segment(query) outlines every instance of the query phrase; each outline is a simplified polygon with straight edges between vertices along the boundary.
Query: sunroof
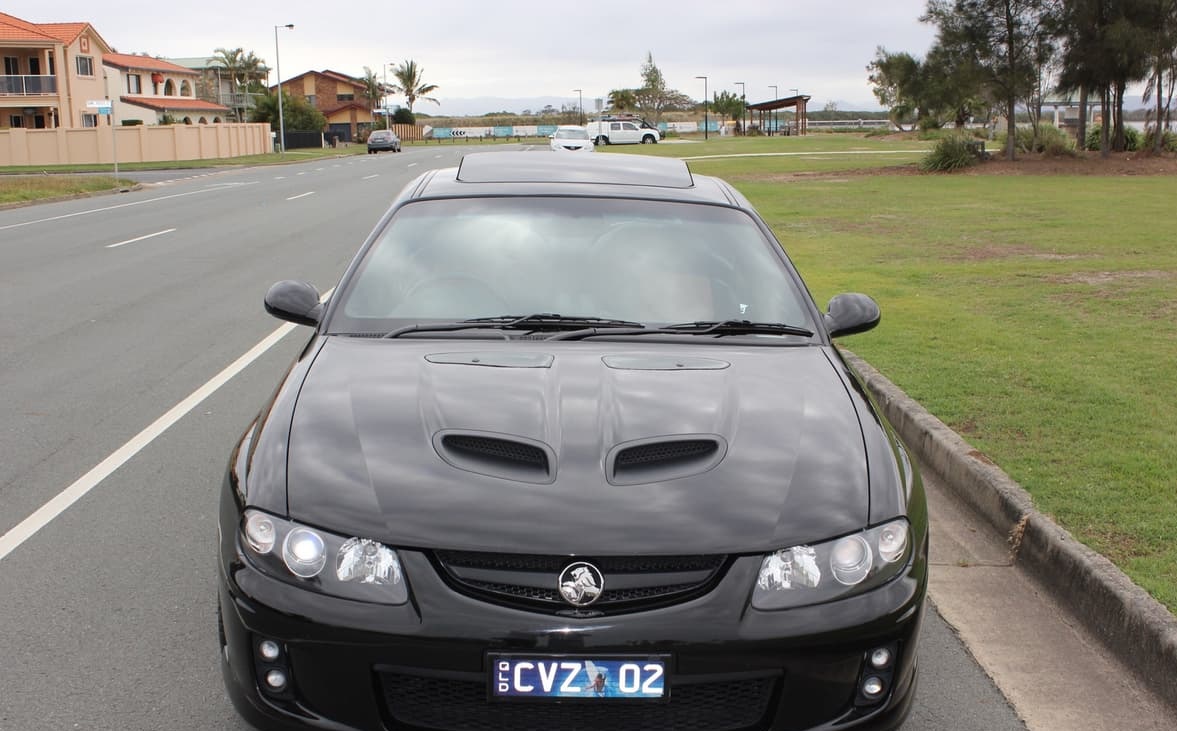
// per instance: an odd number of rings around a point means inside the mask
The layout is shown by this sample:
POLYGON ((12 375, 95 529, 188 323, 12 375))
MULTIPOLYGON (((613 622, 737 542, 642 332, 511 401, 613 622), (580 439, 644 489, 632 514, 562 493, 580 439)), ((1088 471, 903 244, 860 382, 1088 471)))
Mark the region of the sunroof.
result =
POLYGON ((522 152, 501 152, 473 153, 463 157, 457 176, 457 181, 471 183, 572 183, 650 186, 682 189, 693 187, 693 180, 686 163, 681 160, 640 155, 567 153, 546 151, 522 152))

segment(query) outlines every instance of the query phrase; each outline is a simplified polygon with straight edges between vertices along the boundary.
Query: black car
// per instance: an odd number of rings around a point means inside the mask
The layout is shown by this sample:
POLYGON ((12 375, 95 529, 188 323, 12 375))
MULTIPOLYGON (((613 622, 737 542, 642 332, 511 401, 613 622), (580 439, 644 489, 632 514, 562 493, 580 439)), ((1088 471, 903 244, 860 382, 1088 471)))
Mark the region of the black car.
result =
POLYGON ((838 295, 821 313, 773 234, 738 190, 672 159, 617 155, 555 156, 530 151, 468 154, 457 168, 427 172, 405 188, 365 242, 327 301, 305 281, 280 281, 264 297, 270 314, 314 329, 307 344, 232 452, 220 502, 219 609, 224 681, 237 710, 258 728, 487 730, 628 729, 893 729, 907 716, 916 687, 916 648, 927 582, 928 523, 923 486, 908 454, 830 338, 873 328, 880 316, 874 300, 859 294, 838 295))
POLYGON ((375 154, 381 151, 386 151, 401 152, 401 142, 398 136, 392 130, 375 130, 370 133, 367 140, 367 150, 368 154, 375 154))

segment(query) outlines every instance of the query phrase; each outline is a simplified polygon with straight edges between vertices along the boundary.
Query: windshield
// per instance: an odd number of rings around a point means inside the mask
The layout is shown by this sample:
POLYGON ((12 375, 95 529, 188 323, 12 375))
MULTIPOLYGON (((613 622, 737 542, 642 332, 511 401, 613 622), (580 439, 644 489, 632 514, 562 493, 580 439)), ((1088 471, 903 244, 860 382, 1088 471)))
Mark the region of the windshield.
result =
POLYGON ((621 319, 650 325, 735 319, 796 324, 813 329, 804 293, 789 275, 775 242, 766 239, 750 216, 736 210, 715 206, 664 202, 586 198, 505 198, 420 201, 404 205, 393 217, 337 294, 328 332, 383 333, 412 323, 538 313, 621 319))
POLYGON ((570 129, 557 129, 554 136, 559 139, 571 139, 588 140, 588 132, 582 129, 578 130, 570 129))

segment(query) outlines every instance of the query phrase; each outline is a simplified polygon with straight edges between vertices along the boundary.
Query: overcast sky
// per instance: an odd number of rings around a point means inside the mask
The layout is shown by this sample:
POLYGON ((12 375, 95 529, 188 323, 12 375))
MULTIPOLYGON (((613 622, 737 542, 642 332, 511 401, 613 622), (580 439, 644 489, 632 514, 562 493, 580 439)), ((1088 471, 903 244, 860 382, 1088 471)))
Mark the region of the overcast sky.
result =
POLYGON ((795 88, 812 97, 811 109, 833 101, 841 109, 878 109, 864 70, 878 46, 923 56, 933 41, 934 29, 918 22, 927 0, 854 0, 797 2, 662 0, 576 0, 561 3, 504 1, 343 2, 208 0, 182 4, 121 0, 4 0, 2 11, 31 22, 89 22, 116 51, 167 57, 208 56, 218 47, 243 47, 275 67, 275 25, 294 24, 294 30, 278 30, 280 72, 283 78, 325 68, 360 77, 366 65, 381 76, 386 63, 414 59, 424 70, 425 82, 436 84, 440 106, 419 101, 415 110, 433 114, 476 114, 504 110, 517 112, 543 98, 575 104, 581 88, 586 112, 612 89, 640 86, 640 66, 650 51, 668 86, 701 100, 704 82, 694 77, 708 75, 708 91, 740 91, 735 82, 744 82, 749 103, 773 98, 772 84, 784 98, 795 88))

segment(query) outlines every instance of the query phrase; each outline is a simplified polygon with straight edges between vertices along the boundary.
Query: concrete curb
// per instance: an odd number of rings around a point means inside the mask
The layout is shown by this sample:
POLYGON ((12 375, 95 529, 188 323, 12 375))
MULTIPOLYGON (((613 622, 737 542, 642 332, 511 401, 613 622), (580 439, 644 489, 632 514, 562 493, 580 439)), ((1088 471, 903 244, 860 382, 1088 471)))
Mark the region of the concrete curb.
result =
POLYGON ((844 349, 842 353, 862 378, 878 406, 922 464, 940 474, 949 489, 1009 539, 1015 564, 1032 575, 1126 666, 1135 669, 1140 681, 1167 703, 1177 708, 1177 618, 1109 561, 1080 542, 1034 507, 1030 495, 1001 469, 859 357, 844 349))

